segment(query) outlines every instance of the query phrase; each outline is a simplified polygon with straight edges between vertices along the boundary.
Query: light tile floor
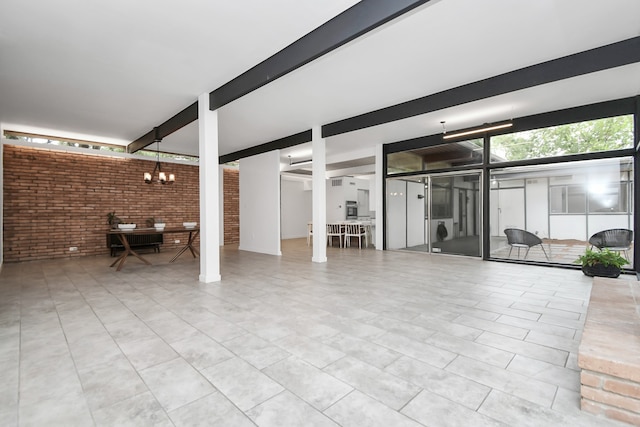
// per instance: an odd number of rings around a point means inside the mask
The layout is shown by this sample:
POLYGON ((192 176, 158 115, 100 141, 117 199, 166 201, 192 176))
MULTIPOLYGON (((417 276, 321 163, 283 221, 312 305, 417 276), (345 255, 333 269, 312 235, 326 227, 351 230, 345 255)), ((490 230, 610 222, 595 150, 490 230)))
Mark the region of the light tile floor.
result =
POLYGON ((311 250, 304 239, 283 242, 283 257, 244 252, 228 246, 221 251, 222 282, 207 285, 197 282, 199 261, 184 256, 170 265, 170 253, 148 255, 153 267, 131 258, 120 273, 108 267, 112 260, 108 256, 4 265, 0 278, 0 426, 50 426, 200 425, 213 426, 588 426, 617 425, 580 412, 577 352, 592 281, 579 271, 489 262, 474 259, 403 252, 328 248, 328 263, 311 263, 311 250))

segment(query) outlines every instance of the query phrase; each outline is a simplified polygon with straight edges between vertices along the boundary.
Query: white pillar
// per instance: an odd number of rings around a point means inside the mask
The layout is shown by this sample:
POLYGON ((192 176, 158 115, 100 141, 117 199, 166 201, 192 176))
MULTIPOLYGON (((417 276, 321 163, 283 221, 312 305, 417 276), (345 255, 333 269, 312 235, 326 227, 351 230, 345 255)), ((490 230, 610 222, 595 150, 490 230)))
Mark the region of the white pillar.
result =
POLYGON ((383 144, 377 144, 375 154, 375 177, 374 181, 376 197, 375 207, 376 206, 376 220, 375 234, 376 250, 383 250, 384 220, 385 216, 383 200, 384 195, 383 190, 384 171, 383 170, 383 144))
POLYGON ((327 262, 326 249, 327 242, 326 229, 326 150, 325 141, 321 135, 321 126, 314 126, 312 129, 312 156, 313 160, 312 167, 312 207, 313 211, 312 215, 313 229, 313 252, 312 261, 320 263, 327 262))
POLYGON ((218 112, 209 110, 209 93, 204 93, 198 97, 199 152, 199 188, 200 210, 200 272, 199 281, 206 283, 220 281, 220 262, 219 201, 220 191, 219 187, 218 146, 218 112))

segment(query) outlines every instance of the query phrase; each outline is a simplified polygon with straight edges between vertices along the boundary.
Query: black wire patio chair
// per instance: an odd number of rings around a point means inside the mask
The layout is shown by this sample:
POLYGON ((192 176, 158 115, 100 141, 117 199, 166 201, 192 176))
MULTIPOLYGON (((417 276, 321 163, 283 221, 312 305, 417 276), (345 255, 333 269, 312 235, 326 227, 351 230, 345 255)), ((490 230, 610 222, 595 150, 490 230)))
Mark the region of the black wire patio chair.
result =
POLYGON ((618 252, 624 252, 626 258, 628 259, 628 254, 627 252, 631 247, 633 240, 633 230, 618 228, 616 229, 609 229, 597 232, 589 238, 589 243, 591 244, 591 248, 596 247, 599 249, 607 249, 618 252))
POLYGON ((536 235, 525 230, 513 228, 503 230, 507 237, 508 243, 510 245, 510 249, 508 257, 510 257, 514 246, 518 251, 518 260, 520 257, 520 248, 527 248, 523 259, 526 259, 530 249, 534 246, 540 245, 547 260, 549 261, 549 258, 544 247, 542 240, 536 235))

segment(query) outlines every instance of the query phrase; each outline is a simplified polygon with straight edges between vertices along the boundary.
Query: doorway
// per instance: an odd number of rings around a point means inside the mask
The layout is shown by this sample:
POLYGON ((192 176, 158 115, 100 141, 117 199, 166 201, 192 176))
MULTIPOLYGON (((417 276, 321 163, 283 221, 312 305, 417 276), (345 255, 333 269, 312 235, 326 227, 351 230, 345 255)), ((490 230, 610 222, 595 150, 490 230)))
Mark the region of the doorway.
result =
POLYGON ((387 184, 387 249, 404 249, 414 251, 460 255, 478 257, 482 256, 481 233, 482 226, 481 215, 481 172, 476 171, 467 173, 447 174, 432 174, 402 179, 388 179, 387 184))

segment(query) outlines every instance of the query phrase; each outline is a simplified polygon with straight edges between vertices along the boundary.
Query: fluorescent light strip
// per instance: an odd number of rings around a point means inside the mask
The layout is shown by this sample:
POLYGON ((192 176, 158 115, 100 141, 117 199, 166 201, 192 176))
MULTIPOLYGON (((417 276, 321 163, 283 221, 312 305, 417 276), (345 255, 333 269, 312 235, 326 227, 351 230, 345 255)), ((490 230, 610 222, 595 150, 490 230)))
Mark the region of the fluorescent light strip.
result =
POLYGON ((290 162, 290 166, 294 166, 299 165, 308 164, 312 163, 312 159, 308 159, 310 160, 305 160, 293 162, 290 162))
POLYGON ((458 137, 463 136, 486 132, 488 131, 506 128, 510 127, 514 124, 510 123, 503 124, 490 126, 462 132, 449 134, 445 134, 442 139, 449 139, 458 137))

